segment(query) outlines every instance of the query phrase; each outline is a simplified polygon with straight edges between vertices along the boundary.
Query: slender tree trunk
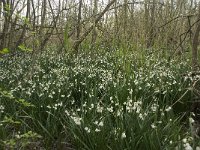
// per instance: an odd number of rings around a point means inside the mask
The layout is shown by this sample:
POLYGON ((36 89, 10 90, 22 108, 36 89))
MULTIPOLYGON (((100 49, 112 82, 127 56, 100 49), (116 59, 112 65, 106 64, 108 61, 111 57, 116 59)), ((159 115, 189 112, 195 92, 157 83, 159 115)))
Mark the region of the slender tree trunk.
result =
POLYGON ((122 42, 126 42, 127 40, 127 24, 128 20, 127 22, 128 18, 128 1, 126 0, 124 0, 123 16, 123 32, 124 38, 123 36, 124 40, 123 38, 124 41, 122 42))
MULTIPOLYGON (((1 0, 0 3, 0 18, 1 20, 2 18, 3 6, 3 4, 1 0)), ((3 23, 2 19, 0 22, 0 33, 2 30, 2 21, 3 23)))
MULTIPOLYGON (((82 16, 81 18, 82 14, 82 0, 79 0, 78 16, 77 24, 77 28, 76 31, 77 29, 76 36, 76 40, 79 40, 81 31, 81 20, 82 16)), ((79 45, 78 45, 75 47, 74 48, 76 52, 77 53, 78 53, 79 45)))
POLYGON ((148 0, 145 0, 144 5, 144 23, 146 38, 146 45, 147 49, 148 47, 149 43, 148 45, 149 41, 148 43, 149 37, 149 7, 148 0))
POLYGON ((94 0, 94 4, 93 13, 93 21, 94 27, 92 33, 92 39, 91 41, 92 49, 93 47, 96 42, 97 35, 97 31, 95 23, 95 19, 98 11, 98 0, 94 0))
POLYGON ((44 28, 46 17, 46 13, 47 7, 46 9, 47 5, 47 0, 43 0, 42 4, 41 15, 41 22, 40 29, 40 33, 41 35, 42 31, 44 28))
POLYGON ((155 35, 154 30, 155 18, 156 0, 151 1, 153 2, 152 5, 150 12, 151 16, 150 14, 150 30, 148 36, 149 34, 148 38, 147 43, 147 48, 151 48, 154 44, 154 37, 155 35))
POLYGON ((117 4, 117 0, 114 5, 115 5, 115 9, 114 12, 115 18, 114 29, 115 43, 113 43, 119 46, 120 41, 119 32, 119 24, 118 13, 117 4))
POLYGON ((26 35, 27 22, 29 18, 30 12, 30 0, 27 0, 27 5, 26 16, 25 20, 26 19, 23 26, 22 32, 17 42, 16 41, 16 46, 14 47, 18 47, 21 43, 22 45, 22 43, 24 39, 25 33, 26 35))
POLYGON ((199 40, 200 26, 200 4, 199 2, 198 11, 198 16, 197 20, 198 20, 197 26, 194 34, 192 45, 192 63, 193 71, 196 71, 198 68, 198 50, 199 40))

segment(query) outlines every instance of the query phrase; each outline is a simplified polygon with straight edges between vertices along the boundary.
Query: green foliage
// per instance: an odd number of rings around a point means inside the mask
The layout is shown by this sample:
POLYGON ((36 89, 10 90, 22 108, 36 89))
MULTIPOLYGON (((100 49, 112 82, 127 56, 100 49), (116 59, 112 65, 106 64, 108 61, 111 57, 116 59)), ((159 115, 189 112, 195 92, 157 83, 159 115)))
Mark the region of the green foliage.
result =
POLYGON ((22 123, 19 121, 14 121, 13 118, 5 116, 3 120, 2 122, 1 120, 1 123, 6 124, 11 124, 20 125, 22 123))
POLYGON ((29 25, 30 25, 29 20, 29 18, 23 17, 22 18, 22 19, 24 23, 24 24, 29 25))
POLYGON ((18 46, 19 50, 23 51, 24 52, 32 52, 33 50, 32 49, 27 47, 23 44, 22 44, 18 46))
POLYGON ((9 49, 7 48, 3 48, 5 49, 0 50, 0 54, 8 54, 9 53, 9 49))
POLYGON ((26 107, 34 107, 34 105, 29 102, 25 101, 27 100, 21 99, 17 99, 9 92, 4 90, 3 91, 1 87, 0 90, 0 95, 5 98, 8 98, 14 100, 13 102, 18 103, 18 104, 23 106, 26 107))
POLYGON ((25 149, 29 147, 31 148, 36 147, 38 143, 37 142, 36 140, 43 138, 42 137, 36 133, 32 132, 33 131, 29 131, 23 134, 16 134, 14 138, 3 141, 4 147, 8 149, 17 149, 15 148, 25 149))
POLYGON ((3 120, 0 134, 3 138, 3 145, 24 147, 29 145, 32 137, 40 143, 40 147, 44 147, 49 150, 58 142, 57 149, 68 149, 65 145, 66 139, 72 143, 77 149, 106 149, 116 149, 114 150, 129 149, 172 149, 182 147, 192 144, 190 130, 186 130, 181 122, 183 114, 187 111, 188 99, 192 98, 190 89, 193 79, 190 75, 182 76, 183 73, 189 72, 191 68, 187 65, 188 61, 180 62, 173 60, 169 61, 153 53, 149 54, 145 53, 141 56, 134 55, 128 51, 118 50, 111 52, 106 52, 102 50, 101 53, 81 54, 76 58, 72 59, 67 54, 62 56, 57 54, 53 51, 44 53, 37 57, 31 75, 28 69, 32 62, 31 57, 27 54, 26 59, 20 58, 11 63, 5 59, 1 64, 0 71, 1 75, 0 82, 4 89, 9 89, 10 92, 0 89, 1 96, 0 105, 4 106, 0 115, 3 120), (10 130, 11 127, 15 129, 14 135, 19 135, 17 140, 10 130), (21 143, 21 139, 28 139, 21 143), (187 139, 185 144, 181 141, 187 139), (19 121, 19 125, 14 123, 19 121), (17 131, 24 134, 18 134, 17 131), (7 140, 9 136, 11 140, 7 140))
POLYGON ((9 12, 11 9, 9 4, 6 4, 5 6, 5 10, 9 12))

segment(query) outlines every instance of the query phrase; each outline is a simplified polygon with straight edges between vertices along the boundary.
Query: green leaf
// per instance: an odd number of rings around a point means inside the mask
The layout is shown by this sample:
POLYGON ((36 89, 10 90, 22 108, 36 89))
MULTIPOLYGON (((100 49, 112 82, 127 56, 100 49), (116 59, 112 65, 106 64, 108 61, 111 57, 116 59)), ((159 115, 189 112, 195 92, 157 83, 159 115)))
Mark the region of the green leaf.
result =
POLYGON ((34 31, 30 33, 32 34, 33 35, 34 35, 38 32, 34 31))
POLYGON ((9 4, 6 4, 5 6, 5 10, 8 11, 12 10, 11 9, 9 4))
POLYGON ((26 107, 34 107, 34 105, 30 103, 23 99, 19 99, 17 102, 20 104, 21 104, 26 107))
POLYGON ((0 51, 0 54, 8 54, 9 53, 9 49, 8 48, 4 48, 4 49, 0 51))
POLYGON ((19 49, 24 52, 32 52, 32 49, 28 48, 23 44, 22 44, 18 46, 19 49))
POLYGON ((2 123, 4 123, 8 124, 6 123, 11 124, 19 124, 20 126, 21 122, 19 121, 12 120, 14 119, 11 117, 5 116, 3 120, 3 121, 0 122, 2 123))

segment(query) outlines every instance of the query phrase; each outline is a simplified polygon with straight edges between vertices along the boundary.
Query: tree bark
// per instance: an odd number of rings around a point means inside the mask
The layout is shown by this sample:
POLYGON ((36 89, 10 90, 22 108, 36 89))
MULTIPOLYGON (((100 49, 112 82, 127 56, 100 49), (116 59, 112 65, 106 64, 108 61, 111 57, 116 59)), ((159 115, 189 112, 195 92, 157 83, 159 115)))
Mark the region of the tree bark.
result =
POLYGON ((192 45, 192 65, 193 71, 196 71, 198 68, 197 69, 198 65, 198 47, 199 43, 198 38, 199 40, 200 26, 200 2, 199 4, 198 9, 199 13, 198 11, 198 16, 197 20, 198 20, 197 26, 194 34, 192 45))
POLYGON ((4 19, 3 30, 0 37, 0 50, 1 50, 6 47, 7 47, 7 37, 10 24, 9 22, 10 18, 9 11, 7 8, 8 5, 9 7, 9 3, 8 3, 4 0, 2 0, 3 5, 4 19))
POLYGON ((17 42, 16 41, 16 46, 14 47, 18 47, 21 43, 22 44, 24 36, 25 36, 26 32, 27 25, 27 21, 29 19, 30 11, 30 0, 27 0, 27 4, 26 8, 27 6, 26 15, 26 19, 25 17, 26 20, 25 20, 21 35, 20 36, 17 42))
MULTIPOLYGON (((79 0, 79 4, 78 13, 77 28, 76 30, 77 30, 76 38, 78 41, 80 36, 81 30, 81 20, 82 16, 81 18, 82 12, 82 0, 79 0)), ((77 53, 78 53, 79 45, 76 45, 74 48, 76 52, 77 53)))

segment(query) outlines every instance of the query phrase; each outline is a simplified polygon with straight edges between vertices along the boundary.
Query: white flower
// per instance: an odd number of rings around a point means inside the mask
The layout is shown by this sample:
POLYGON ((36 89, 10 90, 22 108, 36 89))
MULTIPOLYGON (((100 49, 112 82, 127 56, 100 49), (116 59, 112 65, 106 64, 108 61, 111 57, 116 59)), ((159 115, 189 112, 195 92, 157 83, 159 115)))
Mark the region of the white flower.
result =
POLYGON ((121 136, 122 139, 126 138, 126 135, 124 131, 121 136))
POLYGON ((21 137, 19 136, 21 135, 17 134, 14 136, 18 139, 21 137))
POLYGON ((181 141, 183 141, 183 143, 187 143, 187 139, 185 138, 181 141))
POLYGON ((157 108, 157 106, 158 105, 154 104, 151 106, 151 110, 154 112, 156 112, 157 108))
POLYGON ((2 112, 3 114, 5 107, 1 105, 0 105, 0 112, 2 112))
POLYGON ((119 103, 115 103, 115 106, 119 106, 119 103))
POLYGON ((62 98, 66 97, 64 96, 66 95, 61 95, 62 98))
POLYGON ((90 133, 90 129, 87 127, 84 128, 86 132, 90 133))
POLYGON ((109 108, 107 108, 108 111, 112 113, 113 111, 113 107, 112 106, 109 108))
POLYGON ((148 82, 147 85, 147 87, 150 87, 151 86, 148 82))
POLYGON ((139 117, 141 120, 144 120, 144 118, 142 114, 140 112, 139 117))
POLYGON ((132 108, 134 110, 136 110, 136 113, 140 113, 141 107, 142 102, 140 101, 136 101, 138 102, 134 102, 134 104, 132 108))
POLYGON ((185 150, 193 150, 193 149, 190 145, 189 143, 185 143, 184 146, 185 150))
POLYGON ((167 112, 168 112, 172 109, 169 105, 169 107, 164 110, 167 112))
POLYGON ((58 106, 62 106, 64 104, 61 102, 56 105, 58 106))
POLYGON ((132 88, 129 92, 129 93, 131 96, 133 92, 132 88))
POLYGON ((119 110, 121 109, 117 110, 117 116, 120 116, 121 114, 121 110, 119 110))
POLYGON ((83 107, 86 107, 87 105, 86 101, 83 105, 83 107))
POLYGON ((172 84, 176 84, 177 82, 174 80, 172 84))
POLYGON ((155 124, 151 124, 151 128, 154 129, 156 128, 155 124))
POLYGON ((98 123, 98 121, 95 121, 94 124, 97 125, 98 123))
POLYGON ((100 132, 101 130, 97 128, 96 127, 95 132, 100 132))
POLYGON ((198 146, 197 145, 196 150, 200 150, 200 147, 198 146))
POLYGON ((190 117, 189 120, 190 125, 191 124, 195 122, 193 118, 190 117))
POLYGON ((52 96, 51 94, 47 97, 52 98, 53 98, 53 94, 52 96))
POLYGON ((103 109, 104 108, 99 105, 97 105, 97 111, 98 113, 102 113, 103 109))
POLYGON ((94 104, 91 104, 91 109, 93 109, 94 108, 94 104))
POLYGON ((76 117, 71 117, 75 123, 77 125, 81 125, 81 122, 82 118, 76 117))
POLYGON ((66 109, 65 111, 65 112, 67 115, 68 117, 70 114, 66 109))
POLYGON ((168 91, 163 91, 162 95, 163 94, 166 94, 167 92, 168 91))
POLYGON ((100 121, 98 125, 102 127, 103 127, 104 124, 101 120, 101 123, 100 121))

